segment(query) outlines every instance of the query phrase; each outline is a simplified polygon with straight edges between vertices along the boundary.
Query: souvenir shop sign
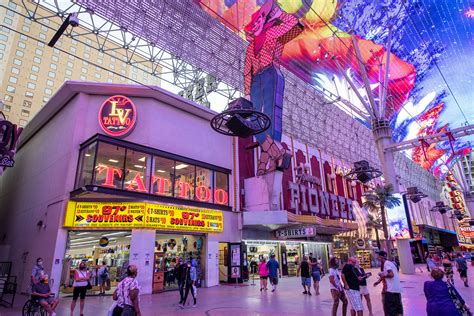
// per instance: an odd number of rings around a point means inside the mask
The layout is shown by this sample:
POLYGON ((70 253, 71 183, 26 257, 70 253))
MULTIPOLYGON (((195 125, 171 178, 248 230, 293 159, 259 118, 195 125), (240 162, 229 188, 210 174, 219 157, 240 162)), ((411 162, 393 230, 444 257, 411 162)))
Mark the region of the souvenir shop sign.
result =
POLYGON ((219 211, 204 209, 198 209, 169 205, 145 203, 109 202, 77 202, 69 201, 67 207, 64 226, 74 228, 97 229, 109 229, 113 228, 134 229, 160 229, 182 231, 215 232, 223 232, 223 213, 219 211))
POLYGON ((288 228, 276 230, 275 233, 276 238, 281 239, 293 238, 310 237, 316 236, 316 228, 314 227, 298 227, 296 228, 288 228))

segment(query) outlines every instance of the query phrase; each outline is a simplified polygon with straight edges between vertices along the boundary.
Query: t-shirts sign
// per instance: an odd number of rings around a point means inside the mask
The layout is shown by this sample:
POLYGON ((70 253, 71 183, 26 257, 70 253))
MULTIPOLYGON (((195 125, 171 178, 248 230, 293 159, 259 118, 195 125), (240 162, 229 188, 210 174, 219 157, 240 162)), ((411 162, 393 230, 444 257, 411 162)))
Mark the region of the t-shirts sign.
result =
POLYGON ((312 237, 316 236, 316 231, 315 227, 300 227, 296 228, 290 228, 280 229, 275 231, 276 238, 282 239, 295 238, 308 237, 312 237))
POLYGON ((170 205, 134 202, 77 202, 69 201, 66 212, 65 222, 64 226, 69 227, 89 229, 101 229, 105 228, 130 229, 138 228, 149 229, 161 229, 181 231, 216 232, 223 232, 223 213, 220 211, 213 210, 170 205))

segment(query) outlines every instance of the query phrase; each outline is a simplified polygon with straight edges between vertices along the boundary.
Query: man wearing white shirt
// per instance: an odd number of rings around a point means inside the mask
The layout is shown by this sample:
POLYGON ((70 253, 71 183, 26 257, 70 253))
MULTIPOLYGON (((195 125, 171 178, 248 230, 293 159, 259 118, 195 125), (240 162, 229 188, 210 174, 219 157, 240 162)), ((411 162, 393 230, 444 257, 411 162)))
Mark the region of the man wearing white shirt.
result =
POLYGON ((393 262, 387 260, 387 253, 384 251, 379 251, 378 258, 381 263, 383 267, 383 271, 379 273, 379 277, 385 281, 386 285, 386 289, 384 301, 384 310, 387 316, 399 316, 403 315, 403 307, 401 299, 401 294, 402 290, 397 268, 393 262))

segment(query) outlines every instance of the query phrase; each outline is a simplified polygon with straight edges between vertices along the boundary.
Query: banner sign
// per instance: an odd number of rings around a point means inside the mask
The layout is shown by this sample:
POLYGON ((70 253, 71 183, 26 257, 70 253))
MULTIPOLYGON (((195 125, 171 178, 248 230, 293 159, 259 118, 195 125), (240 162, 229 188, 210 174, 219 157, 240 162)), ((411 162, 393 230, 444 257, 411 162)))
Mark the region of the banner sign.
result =
POLYGON ((288 228, 276 230, 275 233, 276 238, 280 239, 295 238, 308 237, 312 237, 316 236, 316 228, 311 226, 307 227, 288 228))
POLYGON ((223 232, 223 213, 220 211, 204 209, 199 209, 170 205, 133 202, 78 202, 68 201, 64 226, 74 228, 107 229, 115 229, 119 228, 130 229, 157 229, 183 231, 212 232, 223 232))

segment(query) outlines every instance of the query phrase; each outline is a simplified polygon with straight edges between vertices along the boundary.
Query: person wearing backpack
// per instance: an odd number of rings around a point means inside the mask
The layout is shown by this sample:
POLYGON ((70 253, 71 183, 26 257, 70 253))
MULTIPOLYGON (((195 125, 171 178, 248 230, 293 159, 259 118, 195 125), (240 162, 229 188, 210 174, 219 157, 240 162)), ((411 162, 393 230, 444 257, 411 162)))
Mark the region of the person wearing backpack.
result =
POLYGON ((107 284, 107 282, 109 278, 109 273, 107 265, 105 261, 104 261, 102 266, 98 269, 99 283, 100 291, 99 295, 105 295, 107 284))
POLYGON ((113 295, 113 300, 117 301, 117 305, 113 311, 113 316, 141 316, 141 313, 139 303, 139 287, 137 279, 138 270, 135 265, 130 265, 127 269, 127 277, 118 284, 116 289, 113 295))
POLYGON ((469 287, 468 283, 467 272, 467 262, 465 258, 460 254, 462 253, 458 253, 455 262, 456 260, 457 269, 463 282, 465 287, 469 287))

